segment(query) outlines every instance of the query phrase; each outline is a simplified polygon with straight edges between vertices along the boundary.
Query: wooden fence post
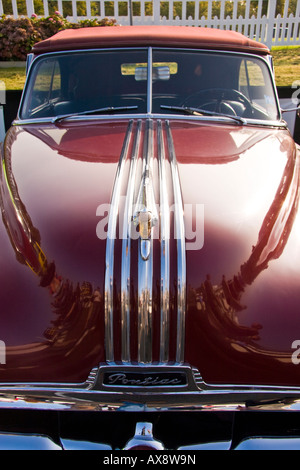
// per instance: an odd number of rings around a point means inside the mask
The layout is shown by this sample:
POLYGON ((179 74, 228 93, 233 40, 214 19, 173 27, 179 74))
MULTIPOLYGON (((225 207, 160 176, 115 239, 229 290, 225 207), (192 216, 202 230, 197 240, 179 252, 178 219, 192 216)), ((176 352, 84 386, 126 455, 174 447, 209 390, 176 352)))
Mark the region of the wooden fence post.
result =
POLYGON ((34 7, 33 0, 26 0, 27 16, 30 18, 35 11, 34 12, 34 7))
POLYGON ((153 3, 153 23, 156 25, 160 24, 161 17, 160 16, 160 1, 156 0, 154 0, 153 3))
POLYGON ((267 15, 268 21, 266 31, 265 44, 270 48, 272 47, 273 35, 274 26, 275 22, 276 6, 277 2, 273 0, 269 0, 268 2, 268 6, 267 15))

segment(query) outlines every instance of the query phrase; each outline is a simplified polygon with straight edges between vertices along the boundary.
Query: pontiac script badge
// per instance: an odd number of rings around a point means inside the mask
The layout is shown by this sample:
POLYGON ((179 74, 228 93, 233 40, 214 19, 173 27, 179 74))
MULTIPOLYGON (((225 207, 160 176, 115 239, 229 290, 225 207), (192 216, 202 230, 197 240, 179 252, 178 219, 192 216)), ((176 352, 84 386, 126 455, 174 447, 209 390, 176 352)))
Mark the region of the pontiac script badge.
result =
POLYGON ((103 378, 103 385, 107 386, 124 387, 182 387, 187 385, 187 375, 183 372, 169 372, 169 373, 157 371, 149 372, 136 372, 114 371, 105 372, 103 378))

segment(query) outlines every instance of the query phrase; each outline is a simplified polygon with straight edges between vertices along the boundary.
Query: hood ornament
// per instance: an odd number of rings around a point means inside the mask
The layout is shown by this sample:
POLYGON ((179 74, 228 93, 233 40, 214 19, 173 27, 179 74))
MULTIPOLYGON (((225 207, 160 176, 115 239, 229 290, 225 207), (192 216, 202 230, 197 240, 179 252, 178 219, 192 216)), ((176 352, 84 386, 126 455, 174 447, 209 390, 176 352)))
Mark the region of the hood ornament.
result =
POLYGON ((149 257, 151 248, 151 239, 152 229, 156 224, 158 220, 158 215, 156 207, 153 187, 151 171, 148 165, 146 165, 143 173, 136 204, 135 205, 133 216, 133 221, 138 230, 139 236, 141 241, 140 245, 141 255, 142 259, 146 261, 149 257))

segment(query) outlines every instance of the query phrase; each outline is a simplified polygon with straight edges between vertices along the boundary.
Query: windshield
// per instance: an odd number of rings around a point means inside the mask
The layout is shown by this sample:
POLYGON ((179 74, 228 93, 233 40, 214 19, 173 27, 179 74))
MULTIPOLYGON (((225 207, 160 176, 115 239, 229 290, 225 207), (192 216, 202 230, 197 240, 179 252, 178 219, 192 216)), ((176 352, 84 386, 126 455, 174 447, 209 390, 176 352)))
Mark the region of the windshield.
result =
POLYGON ((151 56, 147 50, 126 50, 87 51, 72 53, 48 54, 36 60, 33 64, 20 111, 20 119, 44 118, 80 114, 93 114, 111 112, 137 114, 154 113, 167 114, 188 111, 192 114, 201 114, 235 116, 247 119, 262 120, 277 120, 279 116, 270 71, 265 61, 252 55, 229 53, 181 50, 153 49, 151 56), (149 74, 148 57, 153 65, 149 74))

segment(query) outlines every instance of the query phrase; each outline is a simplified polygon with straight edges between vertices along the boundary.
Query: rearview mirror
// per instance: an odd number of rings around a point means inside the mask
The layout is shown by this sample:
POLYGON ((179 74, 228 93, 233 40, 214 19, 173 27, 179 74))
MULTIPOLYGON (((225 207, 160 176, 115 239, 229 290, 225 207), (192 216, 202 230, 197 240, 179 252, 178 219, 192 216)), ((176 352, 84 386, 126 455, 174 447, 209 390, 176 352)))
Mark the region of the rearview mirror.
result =
MULTIPOLYGON (((170 78, 170 70, 169 66, 156 66, 152 68, 152 77, 153 81, 164 80, 169 80, 170 78)), ((145 66, 140 66, 135 68, 135 79, 136 81, 140 81, 147 80, 147 67, 145 66)))

